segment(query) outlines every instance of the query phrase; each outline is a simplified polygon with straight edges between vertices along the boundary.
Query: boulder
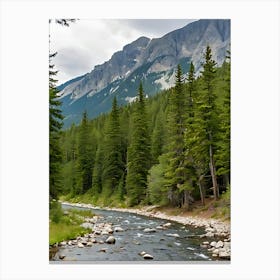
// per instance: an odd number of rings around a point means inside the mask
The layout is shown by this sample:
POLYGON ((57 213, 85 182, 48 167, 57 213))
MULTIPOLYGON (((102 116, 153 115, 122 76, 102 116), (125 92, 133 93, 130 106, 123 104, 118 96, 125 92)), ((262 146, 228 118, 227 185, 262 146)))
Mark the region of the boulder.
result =
POLYGON ((66 256, 64 254, 60 254, 59 257, 59 259, 64 259, 66 256))
POLYGON ((123 232, 125 230, 123 228, 119 227, 115 227, 114 230, 116 232, 123 232))
POLYGON ((214 249, 212 253, 215 254, 217 254, 218 256, 219 252, 219 249, 214 249))
POLYGON ((171 223, 169 222, 164 224, 163 223, 163 227, 170 227, 171 225, 171 223))
POLYGON ((215 247, 217 243, 216 241, 212 241, 210 244, 210 246, 215 247))
POLYGON ((176 233, 172 234, 174 233, 169 233, 167 234, 166 235, 166 236, 175 237, 180 237, 179 234, 176 233))
POLYGON ((152 228, 146 228, 142 231, 145 233, 152 233, 156 232, 156 229, 152 228))
POLYGON ((106 240, 105 242, 109 244, 115 244, 116 240, 114 237, 115 236, 109 236, 106 240))
POLYGON ((149 254, 148 255, 147 253, 143 255, 143 258, 146 259, 151 259, 149 260, 153 259, 153 256, 149 254))
POLYGON ((223 246, 223 240, 222 242, 221 240, 217 242, 215 246, 215 248, 222 248, 223 246))

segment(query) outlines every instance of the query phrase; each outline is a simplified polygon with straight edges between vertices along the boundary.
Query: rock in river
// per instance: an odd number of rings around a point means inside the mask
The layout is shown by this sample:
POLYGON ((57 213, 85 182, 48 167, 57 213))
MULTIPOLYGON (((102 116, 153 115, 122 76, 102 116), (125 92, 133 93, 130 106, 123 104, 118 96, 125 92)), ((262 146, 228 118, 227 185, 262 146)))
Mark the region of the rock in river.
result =
POLYGON ((80 242, 79 241, 77 246, 80 248, 84 248, 84 245, 80 242))
POLYGON ((169 233, 167 234, 166 235, 166 236, 175 237, 180 237, 179 234, 175 233, 169 233))
POLYGON ((109 236, 106 240, 105 242, 109 244, 115 244, 116 240, 113 236, 109 236))
POLYGON ((153 256, 149 254, 148 255, 147 253, 143 255, 143 258, 146 259, 153 259, 153 256))
POLYGON ((156 232, 156 229, 152 228, 146 228, 142 231, 145 233, 152 233, 156 232))
POLYGON ((116 232, 123 232, 125 230, 123 228, 119 227, 115 227, 114 230, 116 232))

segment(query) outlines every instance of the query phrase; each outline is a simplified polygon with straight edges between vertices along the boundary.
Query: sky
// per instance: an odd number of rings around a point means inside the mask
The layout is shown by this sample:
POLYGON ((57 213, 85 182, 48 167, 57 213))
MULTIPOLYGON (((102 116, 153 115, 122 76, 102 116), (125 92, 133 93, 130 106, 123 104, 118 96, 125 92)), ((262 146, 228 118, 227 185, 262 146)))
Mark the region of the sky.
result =
POLYGON ((56 56, 52 61, 55 65, 58 72, 57 77, 58 81, 58 85, 63 83, 71 79, 89 72, 97 65, 101 64, 109 60, 116 51, 122 50, 123 46, 132 42, 141 36, 145 36, 149 38, 159 38, 169 32, 182 27, 195 20, 193 19, 92 19, 81 19, 72 24, 68 27, 64 27, 51 20, 50 27, 50 48, 51 52, 57 52, 56 56))

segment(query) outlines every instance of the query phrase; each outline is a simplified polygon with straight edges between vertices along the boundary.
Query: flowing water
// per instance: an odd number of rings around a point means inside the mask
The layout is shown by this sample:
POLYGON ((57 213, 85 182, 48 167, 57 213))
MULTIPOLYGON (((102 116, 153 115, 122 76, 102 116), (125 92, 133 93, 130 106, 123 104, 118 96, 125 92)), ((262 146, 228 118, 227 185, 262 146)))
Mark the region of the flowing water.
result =
MULTIPOLYGON (((204 228, 196 228, 189 226, 185 226, 175 222, 142 216, 135 214, 107 210, 95 209, 91 211, 101 217, 97 222, 113 223, 113 228, 118 225, 125 230, 122 232, 115 232, 112 234, 116 240, 116 244, 102 244, 96 243, 91 247, 80 248, 67 245, 63 248, 60 247, 53 261, 58 262, 73 261, 84 262, 88 261, 95 262, 110 262, 115 261, 119 262, 140 261, 150 262, 161 261, 211 261, 211 256, 206 248, 202 248, 200 245, 202 241, 198 235, 205 233, 204 228), (138 254, 144 251, 153 256, 153 260, 145 260, 138 254), (172 225, 163 231, 155 228, 168 222, 172 225), (147 228, 151 228, 156 229, 156 232, 148 233, 143 232, 147 228), (59 255, 65 255, 64 261, 59 259, 59 255)), ((95 239, 104 241, 109 237, 100 235, 95 239)), ((64 210, 74 207, 72 206, 62 205, 64 210)), ((89 210, 87 208, 83 208, 75 207, 76 208, 89 210)))

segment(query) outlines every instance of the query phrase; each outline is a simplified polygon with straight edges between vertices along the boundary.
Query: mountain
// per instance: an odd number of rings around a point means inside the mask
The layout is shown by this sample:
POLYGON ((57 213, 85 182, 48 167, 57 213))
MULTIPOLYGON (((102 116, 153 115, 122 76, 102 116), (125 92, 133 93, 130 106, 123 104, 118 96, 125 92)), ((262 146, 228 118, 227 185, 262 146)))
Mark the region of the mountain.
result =
POLYGON ((218 65, 222 64, 226 56, 226 52, 230 47, 230 20, 220 19, 203 19, 191 23, 182 28, 173 31, 160 38, 150 39, 146 37, 140 37, 135 41, 123 47, 123 49, 113 54, 111 59, 100 65, 96 65, 91 72, 79 77, 73 79, 59 86, 60 94, 60 98, 62 102, 62 111, 65 117, 63 126, 68 127, 73 123, 78 123, 81 119, 83 111, 87 110, 88 116, 92 118, 110 110, 113 97, 116 96, 119 104, 125 104, 134 100, 137 93, 140 80, 142 80, 145 93, 149 96, 153 95, 159 91, 174 86, 175 70, 180 63, 185 74, 188 71, 190 62, 193 61, 198 76, 204 52, 207 45, 211 47, 214 59, 218 65))

